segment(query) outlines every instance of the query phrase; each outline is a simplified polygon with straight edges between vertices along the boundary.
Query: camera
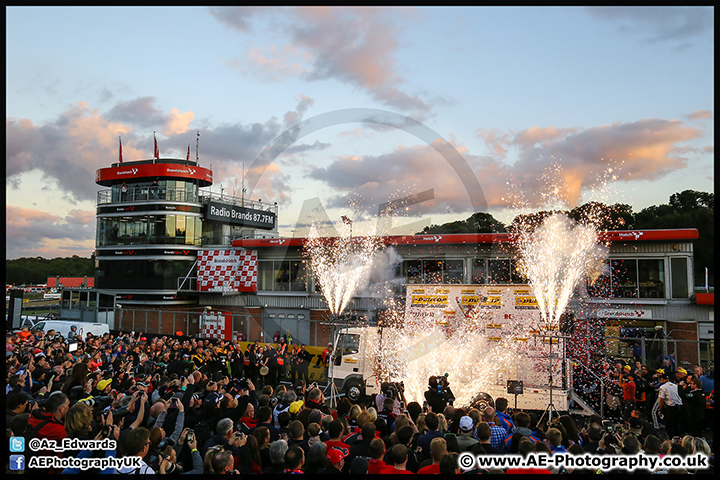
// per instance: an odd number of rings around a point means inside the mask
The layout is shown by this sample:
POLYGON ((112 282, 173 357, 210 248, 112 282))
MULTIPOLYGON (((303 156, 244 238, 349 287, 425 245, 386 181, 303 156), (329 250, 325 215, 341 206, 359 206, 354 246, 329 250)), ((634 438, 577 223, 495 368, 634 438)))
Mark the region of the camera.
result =
POLYGON ((160 456, 166 448, 169 447, 173 447, 175 444, 174 440, 168 437, 165 437, 159 444, 157 448, 157 452, 160 456))
POLYGON ((101 429, 102 438, 110 438, 110 437, 112 430, 112 425, 103 425, 101 429))
POLYGON ((110 396, 102 396, 98 397, 94 397, 79 401, 80 403, 84 403, 93 408, 94 411, 97 412, 103 410, 107 407, 113 402, 113 398, 110 396))
POLYGON ((387 384, 387 387, 385 393, 386 397, 394 399, 401 399, 404 392, 404 382, 392 382, 387 384))

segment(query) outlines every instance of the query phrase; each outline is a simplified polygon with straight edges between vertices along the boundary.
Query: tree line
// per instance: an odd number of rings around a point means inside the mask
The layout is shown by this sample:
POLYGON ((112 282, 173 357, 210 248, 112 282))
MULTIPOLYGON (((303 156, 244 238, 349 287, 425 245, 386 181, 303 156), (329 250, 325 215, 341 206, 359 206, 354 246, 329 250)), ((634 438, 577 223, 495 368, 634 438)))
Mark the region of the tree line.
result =
POLYGON ((95 272, 95 263, 94 258, 84 258, 74 255, 72 257, 47 259, 42 257, 26 257, 10 260, 6 259, 6 284, 16 285, 31 284, 45 284, 48 278, 59 277, 93 277, 95 272))

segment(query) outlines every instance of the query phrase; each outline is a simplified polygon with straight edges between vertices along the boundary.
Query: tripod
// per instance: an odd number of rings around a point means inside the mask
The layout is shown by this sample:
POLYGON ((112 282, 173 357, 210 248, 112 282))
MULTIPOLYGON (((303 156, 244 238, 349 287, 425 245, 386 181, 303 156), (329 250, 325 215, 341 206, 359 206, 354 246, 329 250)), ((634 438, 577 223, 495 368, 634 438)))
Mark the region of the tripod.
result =
POLYGON ((559 342, 561 338, 566 338, 559 335, 543 335, 542 338, 544 343, 545 338, 549 338, 549 344, 548 357, 550 360, 548 363, 549 385, 549 403, 538 421, 538 425, 542 422, 547 414, 548 419, 548 424, 552 422, 553 412, 559 417, 559 414, 553 403, 553 374, 552 353, 553 339, 555 339, 559 342))
POLYGON ((547 414, 548 417, 548 423, 549 425, 552 421, 553 410, 555 415, 559 417, 559 414, 553 403, 553 386, 552 371, 550 366, 549 387, 550 387, 549 392, 549 403, 544 412, 538 421, 538 425, 542 423, 542 421, 547 414))

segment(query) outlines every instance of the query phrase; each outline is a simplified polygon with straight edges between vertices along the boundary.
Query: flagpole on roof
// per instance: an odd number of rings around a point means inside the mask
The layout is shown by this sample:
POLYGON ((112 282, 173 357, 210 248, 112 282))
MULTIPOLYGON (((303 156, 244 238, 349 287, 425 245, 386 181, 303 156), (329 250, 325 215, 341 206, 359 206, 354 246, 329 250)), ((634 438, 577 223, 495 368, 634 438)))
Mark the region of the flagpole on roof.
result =
POLYGON ((197 131, 196 148, 196 164, 199 165, 199 139, 200 135, 199 131, 197 131))
POLYGON ((123 162, 122 151, 122 147, 121 138, 119 135, 119 163, 121 163, 123 162))

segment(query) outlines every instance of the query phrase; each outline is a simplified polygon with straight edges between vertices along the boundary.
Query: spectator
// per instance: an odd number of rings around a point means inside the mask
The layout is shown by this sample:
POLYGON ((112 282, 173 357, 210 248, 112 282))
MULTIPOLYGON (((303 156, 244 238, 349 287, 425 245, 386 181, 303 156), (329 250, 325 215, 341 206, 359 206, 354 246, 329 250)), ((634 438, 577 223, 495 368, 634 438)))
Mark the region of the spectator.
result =
POLYGON ((386 451, 385 443, 379 438, 375 438, 370 442, 369 453, 370 458, 368 466, 368 474, 377 474, 388 465, 383 461, 386 451))
POLYGON ((381 470, 380 470, 379 474, 389 474, 393 475, 404 474, 412 474, 406 467, 408 459, 408 455, 407 448, 403 445, 399 444, 392 447, 389 453, 392 462, 392 466, 388 466, 381 470))
POLYGON ((430 459, 430 444, 433 438, 443 437, 443 433, 438 430, 438 416, 433 412, 429 412, 425 417, 425 424, 428 430, 427 433, 420 435, 417 440, 417 446, 421 449, 420 452, 424 460, 430 459))
POLYGON ((280 439, 272 444, 269 449, 269 453, 270 465, 266 466, 262 469, 263 474, 278 474, 283 473, 286 467, 285 460, 285 456, 288 449, 288 444, 284 439, 280 439))
POLYGON ((319 472, 323 474, 331 474, 336 475, 341 473, 344 466, 344 460, 347 455, 341 450, 337 448, 329 448, 327 452, 326 457, 328 465, 325 469, 319 472))
POLYGON ((317 442, 310 446, 308 453, 306 462, 303 471, 307 474, 316 474, 324 470, 327 451, 326 445, 322 442, 317 442))
MULTIPOLYGON (((483 453, 488 454, 502 454, 501 450, 493 445, 491 439, 492 434, 491 427, 487 422, 480 422, 476 429, 476 434, 479 441, 471 448, 472 454, 479 454, 483 453)), ((502 430, 501 427, 495 426, 496 427, 502 430)))
POLYGON ((432 461, 429 465, 424 466, 417 471, 418 474, 440 474, 440 462, 447 453, 447 443, 444 438, 434 438, 430 444, 430 453, 432 461))
POLYGON ((134 456, 139 457, 139 467, 135 467, 124 465, 118 469, 118 473, 123 474, 156 474, 145 462, 144 459, 149 453, 150 441, 150 434, 149 430, 143 427, 139 427, 130 431, 124 438, 122 442, 122 447, 126 456, 132 457, 134 456))
POLYGON ((471 435, 475 429, 474 422, 470 416, 462 416, 458 424, 458 430, 459 432, 456 438, 460 452, 461 453, 469 450, 479 441, 471 435))

